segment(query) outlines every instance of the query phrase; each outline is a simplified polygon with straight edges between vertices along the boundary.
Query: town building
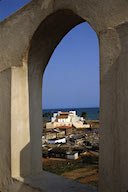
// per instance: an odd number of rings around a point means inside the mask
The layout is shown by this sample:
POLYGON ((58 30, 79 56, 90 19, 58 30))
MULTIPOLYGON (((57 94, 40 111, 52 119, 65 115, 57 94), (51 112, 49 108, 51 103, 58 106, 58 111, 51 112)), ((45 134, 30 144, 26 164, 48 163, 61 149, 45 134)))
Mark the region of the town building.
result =
POLYGON ((74 127, 72 126, 59 126, 61 127, 56 127, 56 129, 58 129, 60 131, 65 133, 65 136, 68 136, 72 134, 74 129, 74 127))
POLYGON ((63 148, 60 146, 56 146, 58 147, 48 148, 44 147, 43 150, 43 154, 41 155, 45 158, 49 157, 50 158, 59 158, 75 160, 79 158, 79 156, 77 151, 73 151, 72 149, 67 148, 63 148))
POLYGON ((71 159, 74 160, 78 159, 78 152, 70 152, 72 153, 68 152, 66 155, 67 159, 71 159))
POLYGON ((66 138, 57 138, 55 139, 50 139, 46 142, 49 144, 59 144, 60 142, 60 144, 64 143, 62 144, 66 143, 66 138))

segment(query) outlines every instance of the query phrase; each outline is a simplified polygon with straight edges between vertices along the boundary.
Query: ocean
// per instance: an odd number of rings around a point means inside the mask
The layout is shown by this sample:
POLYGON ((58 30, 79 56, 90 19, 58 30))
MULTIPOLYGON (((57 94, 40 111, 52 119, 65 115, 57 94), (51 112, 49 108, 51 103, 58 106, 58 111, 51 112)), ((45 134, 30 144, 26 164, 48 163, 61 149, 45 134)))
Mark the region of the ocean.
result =
MULTIPOLYGON (((70 108, 56 109, 45 109, 43 110, 43 114, 48 113, 50 113, 52 117, 53 112, 54 113, 60 111, 66 112, 69 111, 74 111, 74 110, 76 111, 78 116, 81 116, 82 112, 86 112, 86 119, 89 120, 99 120, 99 109, 98 107, 96 108, 70 108)), ((43 117, 43 120, 50 120, 51 117, 49 116, 47 117, 43 117)))

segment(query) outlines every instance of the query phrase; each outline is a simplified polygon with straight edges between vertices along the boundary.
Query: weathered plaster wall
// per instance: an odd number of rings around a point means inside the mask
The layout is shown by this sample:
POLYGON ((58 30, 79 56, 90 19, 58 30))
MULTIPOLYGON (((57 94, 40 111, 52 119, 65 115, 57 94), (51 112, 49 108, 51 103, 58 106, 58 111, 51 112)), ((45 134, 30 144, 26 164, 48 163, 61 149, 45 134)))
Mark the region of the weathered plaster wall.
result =
POLYGON ((100 124, 101 128, 100 133, 100 150, 103 154, 100 154, 100 173, 103 172, 100 175, 100 187, 104 186, 104 190, 105 192, 110 191, 120 191, 120 184, 119 184, 120 180, 119 178, 120 176, 120 170, 119 163, 120 159, 119 148, 119 139, 117 110, 117 91, 118 87, 117 82, 117 70, 118 66, 117 60, 120 54, 120 49, 121 51, 119 36, 116 31, 116 30, 111 29, 100 35, 100 48, 102 57, 101 58, 101 93, 100 97, 102 98, 100 102, 101 102, 100 115, 100 124), (119 185, 116 185, 117 181, 119 185))
POLYGON ((11 181, 11 163, 10 159, 11 153, 11 146, 10 148, 11 142, 11 136, 10 138, 11 132, 11 69, 7 69, 9 70, 2 71, 0 74, 0 189, 1 191, 1 186, 3 186, 7 184, 11 181))
POLYGON ((100 182, 99 186, 101 191, 104 189, 105 192, 110 191, 119 191, 124 192, 128 190, 128 184, 126 180, 128 172, 128 153, 127 149, 128 145, 127 137, 128 133, 127 121, 128 121, 127 115, 128 103, 128 83, 127 85, 128 77, 127 70, 128 66, 127 64, 128 58, 127 54, 128 46, 128 29, 127 31, 128 24, 127 23, 120 25, 114 29, 110 29, 100 34, 100 44, 101 66, 101 88, 100 123, 101 128, 100 133, 100 182))
POLYGON ((20 67, 12 67, 11 89, 11 163, 12 177, 19 177, 20 174, 22 176, 26 175, 30 175, 31 171, 31 161, 30 150, 31 152, 30 145, 27 144, 30 143, 30 135, 29 116, 29 106, 28 83, 27 66, 22 65, 24 66, 20 67), (22 157, 21 159, 21 152, 26 146, 28 146, 26 150, 25 150, 23 159, 22 157))
MULTIPOLYGON (((127 137, 128 133, 127 127, 128 123, 127 113, 128 109, 128 85, 127 87, 128 77, 127 73, 128 49, 128 0, 122 0, 72 0, 68 1, 62 0, 33 0, 32 2, 4 21, 0 23, 0 97, 1 101, 0 106, 0 152, 4 155, 0 157, 0 187, 4 190, 10 186, 9 183, 13 185, 11 177, 23 177, 35 175, 41 172, 41 116, 42 112, 41 103, 41 82, 43 73, 53 51, 60 41, 68 31, 81 22, 86 21, 93 27, 99 37, 100 49, 100 63, 101 85, 100 120, 101 129, 100 132, 100 173, 99 192, 126 192, 128 189, 127 177, 128 173, 128 153, 127 149, 128 143, 127 137), (25 166, 25 160, 27 164, 27 169, 25 166), (16 164, 13 163, 15 159, 16 164), (18 114, 20 114, 20 119, 18 114)), ((21 191, 17 187, 16 191, 21 191)), ((13 191, 11 187, 9 191, 13 191)))

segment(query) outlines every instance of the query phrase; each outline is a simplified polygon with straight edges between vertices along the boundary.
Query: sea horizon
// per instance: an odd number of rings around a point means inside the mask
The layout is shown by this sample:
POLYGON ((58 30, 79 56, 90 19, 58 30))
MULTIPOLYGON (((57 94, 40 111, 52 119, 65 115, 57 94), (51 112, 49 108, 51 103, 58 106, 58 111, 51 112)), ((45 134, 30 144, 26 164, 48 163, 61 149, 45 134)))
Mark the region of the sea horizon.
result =
MULTIPOLYGON (((86 119, 89 120, 99 120, 99 107, 90 107, 76 108, 70 107, 72 108, 57 108, 51 109, 53 108, 49 109, 51 108, 47 109, 42 109, 42 112, 45 113, 50 113, 52 114, 58 112, 60 110, 65 112, 70 111, 76 110, 74 111, 76 111, 78 116, 81 116, 82 112, 86 112, 86 119)), ((48 118, 44 118, 44 120, 51 120, 48 118)))
POLYGON ((91 108, 100 108, 96 106, 93 107, 65 107, 53 108, 41 108, 44 110, 59 109, 75 109, 82 108, 80 109, 91 108))

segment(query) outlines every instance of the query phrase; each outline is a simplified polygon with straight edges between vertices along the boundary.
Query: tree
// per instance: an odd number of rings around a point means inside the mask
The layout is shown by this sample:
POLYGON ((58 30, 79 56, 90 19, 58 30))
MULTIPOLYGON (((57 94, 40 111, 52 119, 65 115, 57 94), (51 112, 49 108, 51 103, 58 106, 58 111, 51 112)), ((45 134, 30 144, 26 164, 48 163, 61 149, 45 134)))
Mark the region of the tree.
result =
POLYGON ((47 118, 51 118, 51 113, 49 112, 47 112, 43 114, 43 117, 47 118))
POLYGON ((82 112, 81 115, 84 119, 85 119, 85 118, 87 114, 86 112, 82 112))

